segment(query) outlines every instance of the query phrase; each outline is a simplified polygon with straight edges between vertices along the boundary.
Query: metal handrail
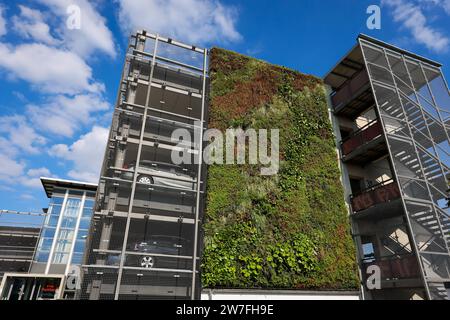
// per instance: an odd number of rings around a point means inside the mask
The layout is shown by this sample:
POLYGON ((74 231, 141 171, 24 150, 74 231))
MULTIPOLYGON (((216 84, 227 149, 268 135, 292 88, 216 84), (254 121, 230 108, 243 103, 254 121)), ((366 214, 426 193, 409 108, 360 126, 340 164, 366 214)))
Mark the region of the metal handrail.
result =
POLYGON ((352 138, 356 136, 367 129, 369 127, 379 121, 377 120, 379 119, 375 119, 373 120, 372 120, 362 127, 357 130, 352 132, 349 136, 341 140, 341 145, 352 138))
POLYGON ((375 190, 386 185, 388 185, 396 181, 392 178, 391 179, 385 180, 380 182, 376 184, 359 191, 360 192, 355 193, 350 195, 350 199, 351 199, 364 193, 375 190))

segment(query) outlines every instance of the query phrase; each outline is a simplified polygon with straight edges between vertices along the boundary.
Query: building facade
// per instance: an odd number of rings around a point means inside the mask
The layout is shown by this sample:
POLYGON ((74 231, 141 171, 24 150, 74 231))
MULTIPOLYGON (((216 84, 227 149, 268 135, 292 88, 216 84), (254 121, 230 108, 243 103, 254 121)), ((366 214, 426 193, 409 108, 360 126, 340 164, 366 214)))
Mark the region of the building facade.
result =
POLYGON ((97 185, 83 182, 65 180, 49 178, 40 178, 47 196, 50 200, 48 209, 46 211, 38 237, 36 248, 31 255, 32 258, 28 269, 11 271, 7 272, 0 287, 0 299, 9 300, 66 299, 73 298, 78 285, 81 271, 80 269, 93 212, 97 185), (72 283, 67 284, 69 276, 72 283))
POLYGON ((185 299, 198 298, 200 294, 199 277, 199 259, 201 247, 200 222, 203 214, 205 166, 201 165, 202 133, 206 127, 207 93, 208 83, 207 50, 202 49, 143 31, 131 36, 101 174, 93 221, 83 267, 83 279, 79 299, 185 299), (170 138, 174 129, 182 129, 193 139, 181 141, 170 138), (175 166, 171 155, 181 153, 187 156, 192 162, 175 166))
MULTIPOLYGON (((4 273, 15 272, 28 272, 33 258, 40 232, 40 227, 13 226, 9 225, 0 225, 0 284, 4 273)), ((5 215, 5 213, 0 213, 0 215, 5 215)), ((2 222, 0 217, 0 224, 2 222)))
POLYGON ((356 243, 364 297, 370 299, 449 299, 447 291, 450 279, 450 224, 448 204, 450 104, 450 97, 440 64, 361 34, 357 44, 325 77, 325 83, 331 87, 331 101, 335 132, 339 145, 343 179, 349 204, 354 238, 356 243), (380 282, 367 285, 366 280, 372 281, 371 275, 380 271, 380 282))

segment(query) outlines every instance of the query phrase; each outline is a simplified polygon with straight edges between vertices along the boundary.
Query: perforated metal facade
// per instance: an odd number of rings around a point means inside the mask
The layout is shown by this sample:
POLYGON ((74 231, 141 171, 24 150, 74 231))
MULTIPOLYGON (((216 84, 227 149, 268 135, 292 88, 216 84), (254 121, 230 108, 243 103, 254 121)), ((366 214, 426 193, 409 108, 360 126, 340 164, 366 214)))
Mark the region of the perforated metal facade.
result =
POLYGON ((132 36, 127 53, 100 179, 94 216, 90 232, 90 237, 83 267, 83 280, 78 299, 181 299, 200 298, 199 266, 199 258, 201 247, 199 225, 202 219, 205 167, 201 165, 202 133, 206 126, 208 75, 207 50, 188 45, 143 31, 132 36), (175 129, 186 129, 193 141, 175 141, 170 137, 175 129), (172 154, 182 152, 191 158, 191 164, 173 164, 172 154))

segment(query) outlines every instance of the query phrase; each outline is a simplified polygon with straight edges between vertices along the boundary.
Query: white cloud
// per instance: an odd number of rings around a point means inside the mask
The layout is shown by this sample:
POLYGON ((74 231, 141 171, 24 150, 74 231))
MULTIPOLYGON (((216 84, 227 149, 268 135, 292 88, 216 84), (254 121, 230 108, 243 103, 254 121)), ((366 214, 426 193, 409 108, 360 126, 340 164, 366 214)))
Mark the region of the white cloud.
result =
POLYGON ((27 172, 27 175, 33 177, 47 177, 51 176, 50 170, 44 167, 40 167, 42 168, 29 169, 27 172))
POLYGON ((13 76, 29 82, 40 90, 50 93, 60 93, 75 94, 83 91, 96 92, 102 92, 104 89, 104 85, 92 81, 92 69, 78 56, 72 52, 50 47, 43 44, 34 43, 30 44, 24 44, 13 47, 0 43, 0 66, 10 72, 13 76))
POLYGON ((21 193, 19 197, 21 199, 26 201, 35 200, 36 200, 35 196, 31 195, 33 194, 25 193, 21 193))
POLYGON ((192 44, 203 44, 215 41, 236 41, 241 39, 240 33, 236 30, 237 10, 235 7, 227 6, 215 0, 117 0, 120 6, 119 13, 119 20, 121 25, 126 33, 133 32, 139 29, 144 29, 150 32, 156 32, 166 36, 173 37, 180 41, 188 42, 192 44))
POLYGON ((3 154, 0 154, 0 181, 3 181, 8 183, 11 184, 15 183, 19 177, 23 174, 25 166, 23 163, 10 158, 3 154))
POLYGON ((445 9, 443 10, 448 14, 450 14, 450 0, 418 0, 420 4, 428 5, 432 7, 433 6, 438 6, 440 10, 441 9, 445 9))
POLYGON ((443 6, 444 10, 448 13, 446 14, 450 14, 450 0, 443 0, 443 6))
POLYGON ((424 44, 427 48, 436 52, 445 52, 449 49, 450 41, 448 37, 432 27, 428 25, 427 19, 419 6, 407 2, 403 0, 383 0, 381 3, 393 9, 394 20, 401 23, 404 27, 410 31, 415 40, 419 43, 424 44))
POLYGON ((21 151, 30 154, 37 154, 41 152, 40 148, 46 143, 46 139, 35 131, 27 122, 25 116, 14 115, 16 116, 6 116, 0 117, 0 133, 4 133, 5 137, 0 137, 0 152, 11 155, 15 155, 21 151))
POLYGON ((101 96, 93 94, 81 94, 70 98, 62 95, 52 96, 48 102, 42 105, 31 104, 26 106, 26 113, 29 119, 34 125, 47 132, 56 135, 60 135, 70 137, 83 125, 87 125, 93 121, 93 114, 100 111, 104 111, 109 109, 109 103, 104 100, 101 96))
POLYGON ((5 20, 3 15, 4 9, 1 5, 0 7, 0 37, 6 34, 7 30, 6 29, 6 20, 5 20))
POLYGON ((44 167, 40 167, 42 168, 36 168, 27 170, 26 174, 23 175, 18 178, 18 181, 21 185, 32 188, 41 188, 42 184, 40 180, 40 177, 55 177, 50 171, 50 170, 44 167))
POLYGON ((13 27, 18 32, 24 37, 28 39, 32 39, 36 41, 51 45, 57 45, 61 41, 54 38, 50 33, 50 29, 49 24, 45 23, 43 14, 41 12, 19 4, 20 15, 12 17, 13 27))
POLYGON ((100 50, 106 53, 112 57, 116 56, 113 34, 106 25, 106 20, 96 9, 91 2, 84 0, 37 0, 42 4, 48 6, 53 13, 60 18, 61 24, 59 30, 63 35, 63 37, 69 49, 82 56, 90 55, 96 50, 100 50), (80 29, 71 29, 67 28, 66 22, 69 17, 67 10, 72 5, 79 6, 81 15, 80 18, 81 23, 80 29))
POLYGON ((81 136, 78 140, 71 145, 62 144, 54 145, 50 150, 50 155, 64 159, 73 163, 73 168, 67 173, 71 178, 84 181, 98 183, 101 165, 103 158, 109 131, 107 128, 96 126, 94 126, 91 131, 86 134, 81 136))

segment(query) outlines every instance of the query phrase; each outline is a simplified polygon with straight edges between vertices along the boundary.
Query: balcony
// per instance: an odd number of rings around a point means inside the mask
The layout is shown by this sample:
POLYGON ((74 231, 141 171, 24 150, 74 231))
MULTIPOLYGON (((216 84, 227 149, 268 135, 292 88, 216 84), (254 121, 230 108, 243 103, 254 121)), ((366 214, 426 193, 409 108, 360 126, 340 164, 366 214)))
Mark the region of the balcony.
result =
POLYGON ((356 195, 351 195, 351 204, 353 213, 358 213, 365 210, 375 207, 379 205, 388 203, 392 201, 400 198, 400 191, 396 182, 392 180, 389 180, 373 186, 361 192, 356 195))
POLYGON ((334 108, 335 115, 342 115, 353 118, 359 113, 374 103, 373 95, 371 90, 369 78, 366 70, 363 70, 349 80, 330 97, 334 108))
POLYGON ((367 272, 367 267, 374 265, 380 268, 381 281, 390 281, 412 279, 420 277, 420 271, 416 256, 412 254, 407 254, 405 255, 397 255, 389 256, 378 258, 366 258, 362 260, 362 270, 363 274, 370 274, 373 272, 367 272))
POLYGON ((377 120, 373 120, 363 127, 354 132, 348 137, 341 142, 342 158, 343 162, 352 161, 361 165, 378 158, 387 153, 387 150, 382 133, 383 133, 381 123, 377 120))

